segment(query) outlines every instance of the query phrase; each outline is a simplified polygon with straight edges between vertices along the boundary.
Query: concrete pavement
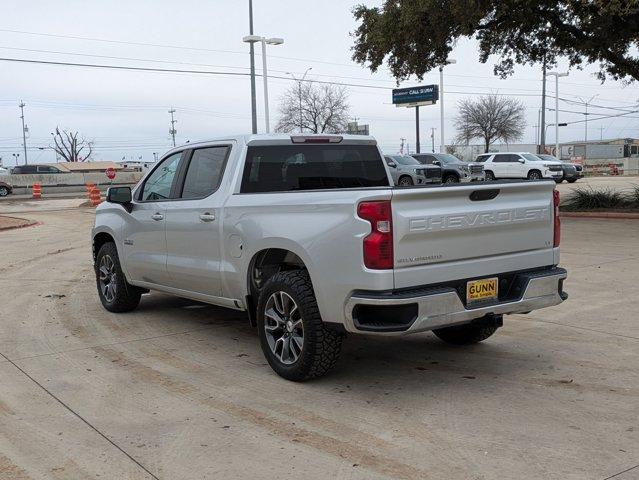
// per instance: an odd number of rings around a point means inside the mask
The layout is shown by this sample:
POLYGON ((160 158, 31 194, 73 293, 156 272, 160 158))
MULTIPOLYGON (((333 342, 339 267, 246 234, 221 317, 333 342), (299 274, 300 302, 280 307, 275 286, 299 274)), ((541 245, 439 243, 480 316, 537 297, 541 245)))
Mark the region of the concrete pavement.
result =
POLYGON ((241 313, 158 294, 145 295, 138 311, 117 316, 102 309, 95 290, 88 233, 93 219, 93 209, 77 208, 78 199, 0 204, 0 214, 9 213, 43 222, 37 227, 0 233, 0 479, 57 479, 218 479, 271 478, 338 479, 606 479, 625 480, 639 478, 639 325, 636 314, 637 272, 639 268, 639 221, 563 219, 562 264, 570 270, 566 288, 571 296, 565 304, 523 316, 506 317, 504 328, 482 345, 454 349, 426 333, 393 340, 349 336, 336 372, 317 381, 294 385, 276 376, 264 361, 255 332, 241 313))

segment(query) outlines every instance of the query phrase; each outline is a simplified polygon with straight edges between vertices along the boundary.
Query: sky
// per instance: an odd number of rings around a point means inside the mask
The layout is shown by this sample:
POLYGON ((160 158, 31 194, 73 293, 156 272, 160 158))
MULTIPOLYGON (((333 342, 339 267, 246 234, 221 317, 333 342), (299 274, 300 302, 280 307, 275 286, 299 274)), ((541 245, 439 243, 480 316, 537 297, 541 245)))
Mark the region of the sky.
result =
MULTIPOLYGON (((147 72, 9 62, 0 60, 0 156, 5 166, 24 163, 19 102, 24 101, 25 120, 28 127, 27 154, 29 163, 55 162, 51 134, 57 126, 77 132, 95 144, 93 160, 152 159, 171 148, 169 108, 176 109, 177 144, 251 131, 250 85, 248 75, 230 76, 229 72, 246 74, 249 70, 248 45, 241 41, 248 32, 248 0, 173 1, 149 0, 94 2, 71 0, 56 3, 40 0, 4 0, 0 26, 0 58, 222 72, 226 75, 147 72)), ((310 67, 308 79, 353 84, 348 88, 352 119, 368 125, 385 153, 398 152, 402 137, 414 149, 415 131, 414 110, 391 105, 391 89, 398 85, 384 66, 375 74, 351 60, 355 21, 350 10, 358 1, 338 0, 303 2, 297 0, 254 0, 255 35, 284 38, 284 44, 267 48, 271 126, 276 123, 278 100, 292 83, 289 72, 299 77, 310 67)), ((639 85, 607 81, 603 85, 594 76, 599 67, 594 64, 560 79, 560 122, 576 122, 560 129, 560 141, 584 140, 584 101, 594 96, 589 108, 588 139, 639 137, 639 113, 598 120, 594 118, 639 110, 639 85)), ((493 62, 479 63, 476 41, 463 38, 450 56, 457 62, 444 68, 445 143, 450 143, 455 135, 453 121, 458 101, 491 93, 516 97, 526 106, 527 127, 522 143, 534 143, 541 100, 541 67, 520 65, 506 81, 493 75, 493 62)), ((440 143, 440 109, 437 105, 420 108, 422 151, 430 150, 432 127, 436 152, 440 143)), ((259 132, 265 131, 261 77, 256 78, 259 132)), ((401 87, 439 83, 439 72, 431 72, 421 81, 413 78, 401 83, 401 87)), ((548 78, 548 108, 554 109, 554 78, 548 78)), ((554 127, 548 128, 547 143, 554 143, 554 127)), ((554 123, 554 111, 547 111, 547 123, 554 123)), ((256 66, 261 73, 262 56, 256 55, 256 66)), ((566 65, 559 65, 558 71, 566 71, 566 65)))

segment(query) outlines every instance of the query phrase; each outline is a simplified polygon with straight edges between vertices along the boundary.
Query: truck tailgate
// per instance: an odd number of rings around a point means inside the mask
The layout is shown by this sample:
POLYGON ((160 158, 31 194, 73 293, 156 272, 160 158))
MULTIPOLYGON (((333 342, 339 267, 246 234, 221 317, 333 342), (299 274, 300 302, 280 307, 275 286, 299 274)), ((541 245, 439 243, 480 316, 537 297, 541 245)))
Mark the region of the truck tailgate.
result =
POLYGON ((534 182, 464 184, 431 188, 394 189, 392 200, 394 247, 394 288, 401 288, 432 284, 453 280, 477 277, 556 264, 558 260, 553 249, 553 199, 554 181, 534 182))

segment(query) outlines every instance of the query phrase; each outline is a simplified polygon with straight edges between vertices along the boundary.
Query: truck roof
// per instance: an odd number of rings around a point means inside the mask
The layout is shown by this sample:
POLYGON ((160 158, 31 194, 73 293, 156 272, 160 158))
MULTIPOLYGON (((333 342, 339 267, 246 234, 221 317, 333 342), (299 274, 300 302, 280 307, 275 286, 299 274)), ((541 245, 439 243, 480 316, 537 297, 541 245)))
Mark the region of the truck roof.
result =
POLYGON ((375 138, 369 135, 335 134, 319 134, 301 133, 282 134, 277 133, 273 134, 249 134, 231 135, 191 142, 177 146, 168 151, 167 154, 171 152, 188 148, 202 147, 214 143, 229 141, 238 142, 247 145, 267 145, 271 144, 290 145, 298 143, 309 143, 360 144, 373 145, 377 144, 375 138))

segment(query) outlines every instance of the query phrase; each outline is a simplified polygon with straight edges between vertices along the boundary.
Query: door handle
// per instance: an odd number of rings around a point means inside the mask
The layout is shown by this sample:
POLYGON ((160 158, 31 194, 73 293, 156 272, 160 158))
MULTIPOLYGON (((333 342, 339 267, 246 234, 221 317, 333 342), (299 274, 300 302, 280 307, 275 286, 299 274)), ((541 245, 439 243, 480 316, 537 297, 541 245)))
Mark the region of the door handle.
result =
POLYGON ((215 220, 215 215, 207 212, 202 214, 199 217, 201 221, 206 222, 210 222, 215 220))
POLYGON ((156 221, 160 221, 164 219, 164 215, 160 213, 156 213, 152 215, 151 214, 151 218, 156 221))

